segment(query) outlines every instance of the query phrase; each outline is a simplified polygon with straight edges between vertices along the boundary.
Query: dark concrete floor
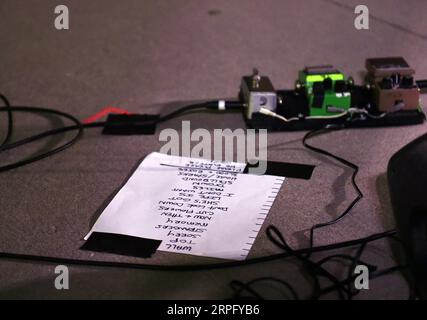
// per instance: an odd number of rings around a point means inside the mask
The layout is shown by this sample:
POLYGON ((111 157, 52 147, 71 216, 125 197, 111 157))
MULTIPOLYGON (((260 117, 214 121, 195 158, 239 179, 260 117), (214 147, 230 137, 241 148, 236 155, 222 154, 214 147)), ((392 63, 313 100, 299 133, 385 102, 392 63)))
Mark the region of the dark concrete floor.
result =
MULTIPOLYGON (((0 91, 7 95, 15 105, 39 105, 67 111, 83 119, 107 105, 114 105, 136 112, 162 112, 191 101, 236 96, 241 76, 250 72, 255 66, 270 77, 277 88, 292 87, 298 70, 307 65, 331 63, 360 82, 366 57, 403 55, 416 70, 418 78, 427 78, 427 36, 427 1, 406 0, 365 1, 371 12, 370 31, 357 31, 353 26, 355 1, 316 0, 294 1, 269 0, 261 1, 195 1, 140 1, 136 0, 46 1, 1 0, 0 5, 0 91), (65 3, 70 9, 70 31, 57 31, 54 27, 54 6, 65 3)), ((161 147, 158 136, 128 137, 105 137, 96 129, 85 133, 84 139, 71 149, 54 157, 11 172, 3 173, 0 178, 0 250, 53 256, 162 264, 199 263, 214 261, 197 257, 158 253, 149 261, 104 254, 93 254, 79 250, 97 209, 120 184, 137 161, 144 155, 161 147)), ((70 271, 71 290, 59 291, 54 288, 54 265, 1 260, 0 265, 0 298, 109 298, 182 299, 227 298, 233 293, 227 284, 233 279, 246 280, 265 275, 275 275, 292 282, 303 296, 309 292, 306 278, 291 261, 220 271, 182 273, 72 267, 70 271)), ((405 127, 356 130, 335 133, 316 139, 315 143, 360 165, 359 183, 366 196, 347 218, 338 225, 319 231, 315 239, 318 245, 365 236, 394 227, 385 174, 387 162, 394 152, 426 131, 427 125, 405 127)), ((307 231, 313 224, 331 219, 353 199, 349 170, 302 148, 300 140, 304 132, 269 134, 269 159, 318 165, 311 182, 289 179, 270 213, 264 228, 270 223, 277 225, 294 247, 307 246, 307 231)), ((408 293, 406 281, 398 273, 373 281, 371 288, 357 297, 363 299, 405 299, 408 293)), ((198 114, 189 116, 193 127, 234 128, 244 126, 240 115, 208 116, 198 114)), ((16 139, 61 123, 53 119, 20 115, 17 119, 16 139)), ((395 264, 388 243, 379 241, 370 247, 363 259, 383 267, 395 264)), ((2 154, 2 164, 59 142, 62 136, 21 151, 2 154)), ((254 257, 277 252, 262 231, 249 256, 254 257)), ((279 292, 269 292, 269 297, 285 297, 279 292)), ((167 125, 179 127, 179 119, 167 125)), ((337 265, 335 272, 344 274, 337 265)))

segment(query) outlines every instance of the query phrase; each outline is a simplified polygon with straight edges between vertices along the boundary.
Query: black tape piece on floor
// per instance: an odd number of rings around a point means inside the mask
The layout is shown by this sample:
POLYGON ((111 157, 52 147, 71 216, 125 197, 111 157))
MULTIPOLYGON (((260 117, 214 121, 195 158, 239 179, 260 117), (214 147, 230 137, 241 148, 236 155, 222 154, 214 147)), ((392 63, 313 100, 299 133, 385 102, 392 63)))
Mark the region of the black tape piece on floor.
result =
MULTIPOLYGON (((279 162, 267 161, 266 170, 265 175, 269 175, 280 176, 290 178, 310 180, 315 166, 311 165, 290 163, 284 162, 279 162)), ((254 165, 248 163, 243 173, 249 173, 249 168, 256 168, 261 165, 265 164, 265 160, 254 165)))
POLYGON ((136 114, 132 115, 120 114, 109 114, 105 125, 102 133, 112 135, 150 135, 154 134, 156 130, 156 126, 159 120, 160 116, 158 115, 136 114))
POLYGON ((89 238, 81 248, 84 250, 108 253, 145 258, 150 258, 156 251, 162 242, 159 240, 148 239, 124 235, 107 233, 93 232, 89 238))

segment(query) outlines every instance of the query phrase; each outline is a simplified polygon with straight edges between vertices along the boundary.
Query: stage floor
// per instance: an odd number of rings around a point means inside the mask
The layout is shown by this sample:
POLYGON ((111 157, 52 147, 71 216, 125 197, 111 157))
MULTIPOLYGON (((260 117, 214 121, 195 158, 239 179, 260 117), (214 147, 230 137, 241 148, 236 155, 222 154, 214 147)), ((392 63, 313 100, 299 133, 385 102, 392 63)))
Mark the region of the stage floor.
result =
MULTIPOLYGON (((417 71, 417 79, 427 79, 427 36, 427 1, 365 1, 371 11, 370 30, 358 31, 354 28, 354 8, 359 1, 310 0, 216 1, 155 1, 123 0, 62 1, 70 8, 70 31, 59 31, 54 28, 54 11, 57 1, 2 0, 0 4, 0 90, 16 105, 31 105, 55 108, 71 113, 82 120, 107 106, 121 107, 132 112, 164 113, 194 101, 237 96, 241 75, 251 74, 253 66, 270 77, 277 89, 292 88, 299 69, 307 65, 332 64, 360 83, 366 57, 403 56, 417 71)), ((82 240, 94 221, 97 210, 143 156, 162 147, 157 134, 153 136, 101 136, 100 129, 90 129, 78 144, 54 157, 0 175, 0 250, 71 258, 163 264, 194 264, 214 262, 218 260, 159 252, 148 260, 81 251, 82 240)), ((109 299, 224 299, 233 295, 228 283, 234 279, 246 281, 269 274, 291 281, 302 297, 310 292, 309 281, 292 259, 243 268, 197 272, 162 272, 80 267, 70 267, 70 290, 57 291, 54 286, 54 265, 0 260, 0 298, 109 299)), ((300 141, 305 132, 286 132, 269 134, 269 160, 313 164, 317 166, 311 181, 287 179, 250 254, 254 257, 280 252, 266 239, 265 228, 270 224, 276 225, 294 248, 308 246, 308 230, 313 224, 330 220, 345 208, 355 195, 350 182, 351 170, 303 148, 300 141)), ((316 233, 316 244, 326 244, 362 237, 395 227, 388 192, 386 170, 390 157, 404 145, 426 132, 427 124, 415 126, 373 129, 354 129, 336 132, 315 139, 311 142, 361 166, 357 180, 366 196, 341 223, 316 233)), ((370 290, 362 292, 356 299, 405 299, 408 294, 407 284, 399 273, 373 280, 370 290)), ((201 113, 187 116, 193 128, 238 128, 245 125, 240 114, 208 115, 201 113)), ((59 120, 36 116, 18 115, 14 140, 60 124, 59 120)), ((363 259, 382 268, 395 264, 388 242, 378 241, 369 246, 363 259)), ((16 152, 2 153, 1 165, 60 142, 64 138, 59 136, 16 152)), ((180 118, 159 127, 181 128, 180 118)), ((342 265, 333 265, 332 269, 337 275, 346 276, 342 265)), ((282 292, 272 291, 269 297, 284 298, 282 292)), ((5 126, 2 118, 1 135, 5 126)))

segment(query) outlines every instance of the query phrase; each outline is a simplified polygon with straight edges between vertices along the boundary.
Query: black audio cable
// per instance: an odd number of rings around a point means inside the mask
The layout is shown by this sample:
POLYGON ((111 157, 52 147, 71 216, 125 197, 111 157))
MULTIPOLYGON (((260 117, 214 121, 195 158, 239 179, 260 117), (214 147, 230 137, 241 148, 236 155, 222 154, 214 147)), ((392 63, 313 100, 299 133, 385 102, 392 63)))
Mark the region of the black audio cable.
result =
POLYGON ((320 277, 324 277, 330 281, 336 286, 338 295, 342 301, 345 296, 345 292, 347 289, 341 285, 339 280, 335 276, 330 273, 320 264, 315 263, 310 259, 308 255, 301 254, 291 248, 287 243, 285 239, 279 230, 275 226, 271 226, 267 228, 267 236, 270 241, 285 252, 289 252, 289 253, 300 261, 301 261, 306 270, 311 277, 313 281, 314 285, 312 294, 310 299, 314 299, 320 295, 321 289, 320 281, 320 277))
MULTIPOLYGON (((18 161, 8 165, 0 166, 0 172, 8 171, 34 162, 51 156, 70 147, 80 139, 83 133, 83 126, 79 120, 70 114, 52 109, 35 107, 13 106, 0 108, 0 111, 12 111, 13 113, 17 112, 42 113, 50 114, 63 117, 70 120, 75 124, 73 129, 78 131, 74 137, 65 143, 46 152, 38 154, 29 158, 18 161)), ((45 133, 30 137, 24 139, 10 144, 2 144, 0 147, 0 152, 15 148, 25 144, 42 138, 50 135, 45 133)), ((13 123, 9 120, 8 128, 13 128, 13 123)))
POLYGON ((242 110, 245 106, 245 104, 239 101, 215 100, 206 102, 198 103, 183 107, 169 114, 159 117, 158 123, 167 121, 192 111, 209 110, 221 111, 242 110))
MULTIPOLYGON (((8 100, 4 95, 0 94, 0 99, 4 102, 5 106, 0 108, 0 113, 5 112, 8 114, 7 135, 0 147, 0 153, 4 151, 13 149, 29 143, 55 135, 71 131, 77 131, 74 137, 62 145, 55 148, 28 158, 8 165, 0 166, 0 173, 15 169, 46 158, 65 150, 73 145, 82 137, 84 129, 93 128, 105 127, 109 122, 98 122, 86 124, 82 124, 77 118, 70 114, 65 112, 53 109, 47 108, 23 106, 12 106, 8 100), (12 133, 14 124, 13 121, 13 112, 28 113, 43 113, 63 117, 73 122, 73 125, 56 128, 48 130, 12 143, 9 143, 12 133)), ((172 113, 160 117, 156 120, 156 124, 168 121, 192 111, 211 110, 227 111, 232 110, 241 110, 245 105, 238 101, 230 101, 220 100, 218 101, 212 101, 194 104, 180 108, 172 113)), ((128 120, 114 125, 124 127, 131 124, 128 120)), ((132 118, 132 114, 128 117, 132 118)))
POLYGON ((0 252, 0 258, 21 261, 41 262, 48 263, 80 266, 93 267, 108 267, 130 269, 140 269, 156 271, 198 271, 231 268, 253 265, 292 257, 296 254, 302 254, 304 255, 316 253, 357 246, 363 243, 369 243, 396 235, 396 230, 390 230, 385 232, 379 233, 366 237, 338 243, 316 247, 299 249, 292 252, 286 252, 239 261, 226 262, 210 264, 188 265, 158 265, 107 261, 103 261, 76 259, 36 255, 4 252, 0 252))
MULTIPOLYGON (((348 299, 354 295, 346 286, 350 285, 354 280, 355 276, 340 281, 322 266, 326 261, 339 256, 347 257, 347 255, 333 255, 321 260, 320 262, 315 262, 305 257, 315 253, 325 252, 358 246, 366 247, 366 245, 377 240, 390 238, 394 239, 396 231, 392 230, 372 235, 367 237, 329 245, 295 250, 290 249, 277 227, 271 226, 267 227, 267 235, 270 240, 285 252, 282 253, 244 260, 210 264, 178 265, 161 265, 89 260, 11 253, 0 252, 0 258, 16 261, 39 263, 58 264, 72 266, 129 269, 144 270, 164 272, 190 272, 225 269, 248 266, 285 259, 295 258, 301 261, 306 268, 313 280, 314 284, 313 292, 309 299, 317 299, 326 294, 334 291, 338 293, 340 299, 344 300, 348 299), (332 286, 321 288, 319 280, 320 276, 332 281, 332 286)), ((233 299, 239 299, 243 292, 250 292, 255 299, 264 299, 251 286, 259 282, 269 281, 279 283, 288 289, 291 293, 294 299, 299 299, 295 289, 287 282, 278 278, 269 276, 255 279, 248 283, 244 283, 236 280, 232 281, 230 285, 235 292, 233 299)), ((366 265, 372 273, 376 271, 375 267, 359 259, 349 256, 349 261, 354 259, 360 264, 366 265)), ((372 279, 401 269, 394 268, 388 272, 376 273, 372 275, 372 279)))
POLYGON ((231 281, 230 286, 234 293, 234 294, 231 300, 245 300, 252 299, 265 300, 265 298, 254 289, 253 286, 258 283, 264 283, 268 282, 272 283, 276 283, 280 285, 286 289, 291 295, 293 300, 301 300, 296 290, 287 282, 281 279, 276 277, 269 276, 265 277, 256 278, 246 283, 238 280, 231 281), (243 292, 248 292, 253 296, 243 296, 243 292))
POLYGON ((307 143, 308 140, 318 135, 325 133, 342 129, 344 127, 340 126, 329 125, 323 128, 314 130, 307 133, 303 138, 303 145, 310 150, 315 152, 326 156, 336 160, 345 165, 353 170, 351 182, 357 194, 356 196, 343 212, 336 218, 330 221, 324 223, 316 224, 310 229, 310 247, 314 247, 314 236, 315 230, 329 226, 330 226, 344 219, 361 199, 363 198, 363 194, 356 181, 356 177, 360 168, 355 164, 326 150, 316 147, 307 143))
POLYGON ((3 141, 0 145, 1 146, 5 145, 6 144, 10 141, 12 135, 13 129, 13 118, 11 106, 9 100, 4 95, 0 93, 0 100, 4 103, 5 107, 4 106, 6 113, 7 111, 7 132, 5 137, 3 141))
MULTIPOLYGON (((316 262, 311 259, 309 254, 305 255, 297 250, 292 250, 286 242, 278 229, 271 225, 267 230, 269 239, 283 250, 289 253, 303 264, 311 278, 313 286, 313 292, 308 298, 312 300, 316 300, 327 294, 333 293, 337 293, 340 300, 350 300, 361 291, 353 287, 355 282, 359 274, 355 274, 356 265, 365 265, 368 269, 369 275, 369 279, 375 279, 388 274, 406 269, 407 265, 398 265, 380 270, 376 266, 361 260, 361 256, 366 249, 369 242, 363 241, 359 242, 356 254, 353 256, 346 254, 332 254, 316 262), (331 274, 322 266, 333 260, 344 262, 350 262, 347 277, 341 280, 331 274), (333 284, 325 287, 320 287, 320 278, 325 278, 333 284)), ((266 299, 263 295, 255 289, 255 285, 259 283, 264 283, 277 284, 286 289, 291 293, 291 299, 295 300, 299 300, 299 295, 293 286, 288 282, 280 278, 268 276, 264 276, 245 282, 234 280, 230 282, 230 286, 234 293, 232 299, 266 299)), ((410 293, 409 299, 413 299, 414 293, 411 283, 408 284, 410 293)), ((395 237, 395 235, 386 236, 394 240, 401 244, 400 239, 395 237)), ((288 294, 284 297, 288 298, 288 294)))

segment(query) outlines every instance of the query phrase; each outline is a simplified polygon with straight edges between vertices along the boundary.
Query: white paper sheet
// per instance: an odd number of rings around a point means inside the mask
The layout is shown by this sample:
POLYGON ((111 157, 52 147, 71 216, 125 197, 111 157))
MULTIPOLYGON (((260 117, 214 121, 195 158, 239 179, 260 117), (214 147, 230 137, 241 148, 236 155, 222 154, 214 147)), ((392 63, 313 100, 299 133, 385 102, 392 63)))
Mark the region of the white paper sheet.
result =
POLYGON ((246 258, 284 180, 283 177, 242 174, 246 164, 214 161, 171 156, 158 153, 151 153, 145 159, 103 212, 85 239, 93 232, 112 233, 159 240, 163 241, 158 249, 164 251, 235 260, 242 260, 246 258))

